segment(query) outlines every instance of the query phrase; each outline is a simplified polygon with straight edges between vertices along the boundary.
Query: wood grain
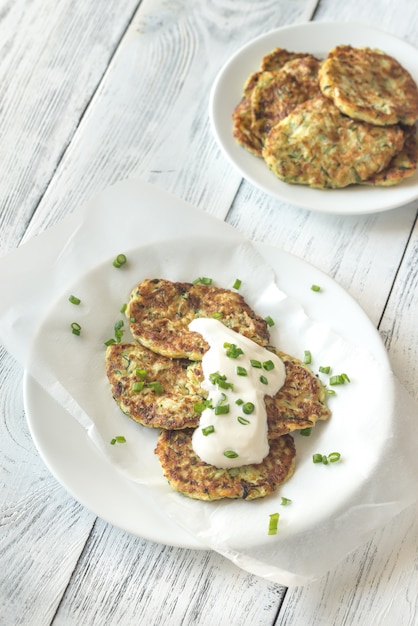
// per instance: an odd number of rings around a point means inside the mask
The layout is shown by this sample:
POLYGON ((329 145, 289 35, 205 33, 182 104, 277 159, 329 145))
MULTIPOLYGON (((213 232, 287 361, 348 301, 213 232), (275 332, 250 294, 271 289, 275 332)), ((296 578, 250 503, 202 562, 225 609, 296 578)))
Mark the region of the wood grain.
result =
MULTIPOLYGON (((1 255, 54 223, 111 183, 134 176, 157 184, 231 224, 251 238, 274 244, 309 261, 336 279, 361 304, 384 338, 396 374, 411 394, 418 399, 418 325, 418 256, 417 203, 381 215, 349 217, 316 214, 277 202, 245 183, 220 153, 211 134, 207 112, 209 89, 222 64, 246 41, 272 28, 305 20, 358 20, 377 25, 418 46, 418 15, 411 0, 336 3, 331 0, 227 1, 149 0, 75 0, 71 3, 48 0, 0 0, 0 33, 4 47, 0 60, 0 168, 0 251, 1 255)), ((40 460, 25 424, 21 393, 22 369, 0 348, 0 469, 1 473, 0 534, 0 623, 34 625, 163 625, 224 626, 307 624, 315 626, 371 624, 417 624, 418 531, 416 506, 400 515, 323 579, 308 587, 286 589, 245 573, 216 553, 167 547, 133 537, 96 518, 64 491, 40 460)))

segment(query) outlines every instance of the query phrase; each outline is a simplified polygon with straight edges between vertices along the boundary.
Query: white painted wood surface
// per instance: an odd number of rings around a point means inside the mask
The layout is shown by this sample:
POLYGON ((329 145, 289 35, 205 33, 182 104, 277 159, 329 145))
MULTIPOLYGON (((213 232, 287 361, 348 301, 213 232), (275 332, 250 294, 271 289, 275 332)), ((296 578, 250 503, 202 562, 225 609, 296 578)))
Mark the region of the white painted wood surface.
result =
MULTIPOLYGON (((223 2, 195 0, 72 0, 0 0, 0 251, 1 255, 55 222, 111 182, 135 176, 155 183, 230 223, 253 239, 269 242, 302 257, 335 278, 359 301, 385 340, 396 373, 409 392, 418 400, 418 250, 417 203, 383 214, 355 217, 321 215, 275 202, 245 182, 225 161, 211 136, 207 112, 209 89, 221 65, 241 44, 273 27, 309 20, 357 20, 376 25, 418 46, 418 14, 415 1, 348 0, 344 2, 301 0, 227 0, 223 2)), ((21 396, 21 367, 0 348, 0 624, 49 625, 233 625, 418 625, 418 510, 406 511, 322 580, 306 587, 287 589, 245 573, 215 553, 160 546, 126 534, 97 518, 69 496, 50 474, 39 457, 26 427, 21 396)))

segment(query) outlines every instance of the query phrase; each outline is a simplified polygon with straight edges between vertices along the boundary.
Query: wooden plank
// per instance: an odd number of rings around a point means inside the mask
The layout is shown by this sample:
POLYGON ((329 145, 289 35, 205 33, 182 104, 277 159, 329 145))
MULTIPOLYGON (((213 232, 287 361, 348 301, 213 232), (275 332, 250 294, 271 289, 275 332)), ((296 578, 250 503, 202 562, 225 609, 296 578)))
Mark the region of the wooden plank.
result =
POLYGON ((32 215, 46 190, 63 155, 126 29, 140 0, 127 0, 100 2, 79 0, 69 3, 64 1, 20 0, 10 3, 3 0, 0 5, 0 38, 3 44, 0 66, 0 90, 1 106, 0 129, 1 136, 0 149, 0 248, 3 253, 17 245, 24 233, 32 215))
POLYGON ((316 4, 310 0, 286 0, 274 4, 266 0, 258 1, 256 14, 250 2, 211 4, 192 3, 181 0, 171 3, 169 9, 163 0, 146 0, 142 4, 99 89, 59 167, 37 212, 30 234, 41 230, 114 182, 128 178, 139 178, 153 183, 221 218, 225 217, 242 178, 227 162, 219 150, 211 133, 208 112, 210 87, 223 64, 240 46, 269 29, 310 18, 316 4))
POLYGON ((196 626, 206 626, 214 624, 229 624, 239 626, 261 626, 273 623, 284 588, 247 574, 214 552, 185 550, 163 546, 130 536, 98 520, 56 616, 57 623, 70 624, 157 624, 161 626, 171 626, 175 624, 192 624, 196 626))

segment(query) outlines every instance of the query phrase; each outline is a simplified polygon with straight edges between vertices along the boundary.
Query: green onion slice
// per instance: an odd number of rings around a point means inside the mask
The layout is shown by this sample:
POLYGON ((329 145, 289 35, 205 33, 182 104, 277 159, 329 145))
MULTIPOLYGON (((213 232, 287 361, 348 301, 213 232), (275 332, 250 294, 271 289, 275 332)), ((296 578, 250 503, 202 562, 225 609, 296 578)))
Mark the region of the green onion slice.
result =
POLYGON ((312 360, 312 356, 310 351, 309 350, 305 350, 304 353, 304 364, 311 364, 312 360))
POLYGON ((302 429, 299 431, 300 435, 305 436, 310 436, 311 434, 312 429, 311 427, 307 427, 307 428, 302 429))
POLYGON ((323 455, 318 453, 314 453, 316 454, 313 454, 313 463, 321 463, 323 460, 323 455))
POLYGON ((214 413, 215 411, 215 415, 221 415, 228 414, 230 410, 230 405, 228 404, 221 405, 223 404, 215 406, 214 413))
POLYGON ((123 254, 118 254, 114 260, 113 262, 113 266, 116 268, 119 268, 123 266, 127 261, 127 259, 125 255, 123 254))
POLYGON ((79 305, 81 302, 81 300, 77 297, 73 295, 70 295, 69 300, 69 302, 75 305, 79 305))
POLYGON ((71 323, 71 327, 72 333, 78 336, 80 335, 81 331, 81 327, 79 323, 76 322, 72 322, 74 323, 71 323))
POLYGON ((238 416, 237 419, 239 423, 243 425, 247 425, 250 424, 250 421, 242 416, 238 416))
POLYGON ((281 497, 281 505, 286 506, 292 502, 292 500, 288 498, 284 497, 281 497))
POLYGON ((223 452, 224 456, 231 459, 236 458, 238 458, 238 453, 232 450, 227 450, 223 452))
POLYGON ((263 374, 259 379, 261 383, 266 385, 268 384, 268 380, 263 374))
POLYGON ((275 325, 275 323, 271 316, 267 316, 265 319, 266 322, 269 327, 271 327, 275 325))
POLYGON ((147 370, 145 369, 139 368, 135 370, 135 373, 138 378, 145 379, 147 374, 147 370))
POLYGON ((219 320, 223 318, 223 313, 221 312, 215 312, 213 313, 212 314, 212 318, 215 319, 219 319, 219 320))
POLYGON ((215 433, 215 429, 213 425, 209 425, 209 426, 202 428, 202 433, 204 436, 208 436, 208 435, 213 433, 214 431, 215 433))
POLYGON ((279 513, 274 513, 269 515, 269 522, 268 533, 269 535, 273 535, 277 534, 279 518, 280 517, 279 513))
POLYGON ((241 280, 237 278, 234 283, 233 285, 233 289, 237 289, 236 290, 240 289, 242 282, 241 280))
POLYGON ((234 344, 229 343, 225 342, 223 347, 226 349, 226 356, 230 358, 237 358, 241 355, 243 354, 243 350, 239 347, 234 344))
POLYGON ((255 405, 251 402, 246 402, 242 407, 242 411, 247 415, 249 415, 253 413, 255 409, 255 405))
POLYGON ((326 374, 329 374, 331 371, 331 367, 329 366, 319 366, 319 372, 326 374))
POLYGON ((240 376, 247 376, 247 372, 246 368, 241 366, 237 366, 236 371, 237 375, 240 376))
POLYGON ((250 362, 252 366, 252 367, 261 369, 262 367, 262 365, 260 361, 259 360, 251 359, 250 362))
POLYGON ((313 284, 311 286, 311 290, 315 292, 319 292, 321 291, 321 287, 319 285, 313 284))
POLYGON ((140 392, 143 390, 145 383, 142 381, 137 381, 133 383, 131 388, 133 392, 140 392))
POLYGON ((147 383, 147 387, 153 390, 155 393, 160 394, 163 392, 163 387, 161 383, 157 381, 155 381, 147 383))
POLYGON ((213 281, 212 282, 212 278, 206 277, 199 277, 193 281, 193 285, 194 284, 211 285, 213 281))
POLYGON ((110 442, 111 445, 115 445, 117 443, 126 443, 126 438, 123 436, 117 436, 113 438, 112 439, 110 442))
POLYGON ((268 360, 262 363, 263 367, 266 371, 272 371, 275 367, 274 363, 272 360, 268 360))
POLYGON ((328 455, 328 459, 331 463, 339 461, 341 458, 341 454, 338 452, 333 452, 328 455))

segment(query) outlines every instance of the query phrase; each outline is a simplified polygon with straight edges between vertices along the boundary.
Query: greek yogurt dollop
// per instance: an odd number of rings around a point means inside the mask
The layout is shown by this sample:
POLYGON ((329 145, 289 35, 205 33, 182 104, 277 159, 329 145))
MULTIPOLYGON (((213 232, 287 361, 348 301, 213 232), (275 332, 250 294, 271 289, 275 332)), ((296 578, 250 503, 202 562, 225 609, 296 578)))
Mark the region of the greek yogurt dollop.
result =
POLYGON ((265 395, 275 396, 285 382, 285 367, 281 359, 273 353, 240 334, 228 328, 218 320, 210 318, 196 318, 189 325, 189 329, 202 335, 210 347, 203 357, 202 363, 204 378, 202 385, 208 393, 207 405, 201 413, 200 422, 193 435, 192 443, 195 453, 205 462, 220 468, 230 468, 262 462, 269 452, 267 417, 264 399, 265 395))

